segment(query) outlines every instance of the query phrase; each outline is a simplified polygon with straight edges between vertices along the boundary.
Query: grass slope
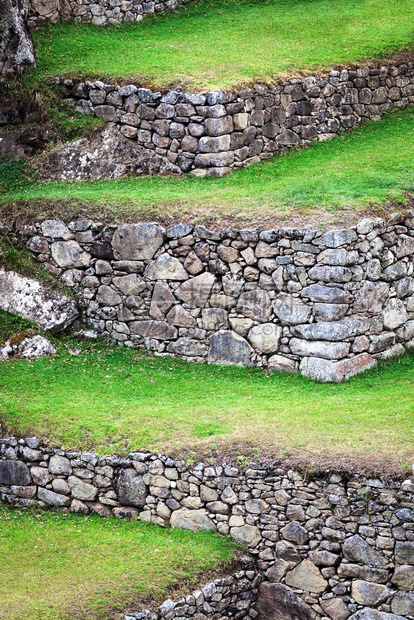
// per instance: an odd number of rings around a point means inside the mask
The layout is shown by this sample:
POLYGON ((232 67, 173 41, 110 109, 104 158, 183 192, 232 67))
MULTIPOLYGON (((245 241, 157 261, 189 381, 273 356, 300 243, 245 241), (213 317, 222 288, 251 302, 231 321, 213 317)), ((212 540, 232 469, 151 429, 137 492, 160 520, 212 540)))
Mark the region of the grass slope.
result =
POLYGON ((169 588, 182 584, 182 580, 190 580, 188 586, 198 586, 196 579, 203 571, 221 568, 232 561, 234 547, 231 542, 211 533, 194 533, 143 524, 47 512, 29 512, 0 506, 0 618, 4 620, 68 620, 78 618, 97 620, 112 618, 114 610, 121 611, 135 601, 153 596, 160 602, 167 597, 169 588))
POLYGON ((15 202, 27 202, 26 211, 39 217, 48 212, 50 202, 62 201, 63 207, 53 204, 52 209, 63 216, 81 211, 86 204, 89 217, 94 213, 121 220, 152 216, 156 218, 178 217, 182 220, 194 215, 199 217, 226 216, 242 219, 246 217, 266 218, 273 217, 291 217, 300 214, 318 214, 324 209, 331 214, 340 214, 344 207, 352 208, 357 219, 358 211, 367 207, 368 203, 382 203, 391 200, 403 203, 405 193, 414 193, 414 109, 409 109, 388 116, 378 123, 373 123, 342 136, 328 143, 321 143, 307 149, 249 167, 221 179, 186 177, 182 179, 150 177, 79 183, 52 183, 20 188, 14 186, 0 196, 0 210, 12 216, 16 214, 15 202))
POLYGON ((21 361, 0 365, 0 419, 4 433, 16 432, 46 437, 51 443, 74 449, 91 448, 106 454, 144 449, 169 451, 200 446, 207 449, 218 442, 227 447, 233 442, 249 442, 259 450, 268 449, 275 455, 305 451, 330 458, 336 455, 365 456, 372 460, 388 457, 403 459, 414 456, 414 356, 409 356, 340 385, 317 384, 303 377, 280 374, 267 375, 261 370, 197 365, 167 358, 155 358, 122 348, 107 349, 102 345, 88 346, 79 357, 71 357, 62 346, 60 357, 33 362, 21 361))
POLYGON ((15 316, 0 310, 0 346, 1 348, 9 337, 22 333, 39 333, 39 328, 34 322, 15 316))
POLYGON ((414 43, 414 5, 412 0, 205 0, 169 14, 147 18, 142 23, 109 28, 73 24, 60 24, 34 34, 38 59, 37 80, 58 75, 136 79, 162 87, 178 83, 185 84, 192 88, 215 89, 251 80, 268 80, 278 75, 300 71, 309 71, 376 58, 407 48, 414 43))

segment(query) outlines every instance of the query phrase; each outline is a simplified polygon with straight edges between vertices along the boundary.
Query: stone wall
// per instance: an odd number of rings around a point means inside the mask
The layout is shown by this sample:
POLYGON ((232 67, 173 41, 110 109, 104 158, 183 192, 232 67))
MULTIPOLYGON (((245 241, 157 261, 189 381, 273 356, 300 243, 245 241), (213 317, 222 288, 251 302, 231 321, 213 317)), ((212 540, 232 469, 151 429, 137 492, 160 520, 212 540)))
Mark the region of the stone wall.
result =
MULTIPOLYGON (((344 131, 365 123, 378 120, 385 114, 414 104, 414 63, 408 62, 399 64, 390 63, 372 66, 362 66, 354 70, 331 71, 329 75, 322 77, 293 78, 276 85, 258 85, 254 88, 230 92, 220 91, 200 94, 171 91, 164 94, 131 85, 121 87, 101 82, 74 83, 70 80, 63 80, 61 86, 65 96, 72 98, 77 109, 88 114, 93 114, 118 127, 122 134, 165 163, 159 169, 178 174, 190 172, 197 175, 222 176, 230 171, 283 153, 290 149, 332 139, 344 131)), ((67 178, 83 179, 81 166, 67 172, 67 178)))
POLYGON ((140 0, 29 0, 28 24, 32 27, 40 27, 46 24, 53 24, 62 21, 73 20, 79 23, 91 23, 95 25, 114 25, 129 22, 140 21, 147 15, 168 10, 173 10, 185 5, 191 0, 144 1, 140 0))
POLYGON ((217 579, 205 585, 198 590, 176 601, 168 599, 155 612, 146 609, 125 616, 125 620, 172 620, 173 618, 201 620, 208 618, 232 618, 250 620, 254 620, 258 615, 253 606, 258 596, 258 586, 262 579, 255 566, 255 562, 249 556, 241 556, 241 569, 236 574, 221 579, 217 579))
POLYGON ((49 220, 25 229, 28 247, 44 265, 75 293, 81 308, 83 327, 126 346, 145 348, 159 355, 173 355, 192 361, 227 365, 254 366, 303 374, 318 380, 339 382, 376 364, 378 360, 400 355, 414 346, 414 211, 405 218, 395 213, 387 223, 380 219, 362 221, 351 229, 323 232, 312 230, 279 229, 261 231, 254 229, 212 231, 202 226, 178 225, 166 231, 154 223, 110 226, 83 220, 66 223, 49 220))
MULTIPOLYGON (((252 591, 259 583, 252 570, 240 592, 247 592, 245 606, 241 595, 235 609, 252 617, 288 619, 294 616, 308 620, 333 619, 398 620, 389 614, 411 618, 414 614, 414 522, 413 502, 414 486, 412 481, 370 479, 360 476, 329 473, 309 479, 295 471, 251 462, 245 471, 225 464, 209 466, 202 463, 188 467, 181 461, 149 453, 134 453, 125 457, 113 456, 100 457, 92 453, 66 452, 41 445, 35 438, 5 438, 0 441, 0 499, 17 507, 51 506, 77 513, 132 519, 191 530, 216 530, 223 535, 229 535, 246 547, 263 579, 256 611, 249 609, 252 591)), ((211 618, 221 617, 228 603, 216 609, 200 597, 199 603, 183 599, 175 606, 168 602, 161 615, 169 620, 175 617, 191 617, 199 613, 211 618)), ((214 596, 211 600, 220 603, 220 596, 214 596)))

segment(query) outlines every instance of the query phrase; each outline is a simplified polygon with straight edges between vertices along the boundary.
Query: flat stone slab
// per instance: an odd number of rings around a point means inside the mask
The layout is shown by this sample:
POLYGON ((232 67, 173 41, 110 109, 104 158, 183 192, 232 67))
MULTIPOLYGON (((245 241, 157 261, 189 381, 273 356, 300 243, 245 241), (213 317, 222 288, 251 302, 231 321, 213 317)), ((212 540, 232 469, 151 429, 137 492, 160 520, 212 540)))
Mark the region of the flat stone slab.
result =
POLYGON ((26 337, 20 342, 13 344, 9 339, 4 347, 0 349, 0 360, 6 361, 14 359, 15 357, 19 357, 27 359, 38 359, 45 356, 57 354, 57 351, 50 341, 40 335, 36 335, 32 337, 26 337))
POLYGON ((367 353, 362 353, 351 358, 335 361, 314 357, 303 358, 300 364, 300 370, 303 375, 317 381, 324 382, 340 383, 346 381, 355 375, 370 369, 374 368, 377 364, 376 360, 367 353))
POLYGON ((79 313, 76 303, 69 298, 54 291, 49 290, 39 281, 19 274, 13 271, 6 271, 0 268, 0 309, 14 315, 33 321, 42 329, 46 331, 59 332, 68 327, 77 317, 79 313))
POLYGON ((181 508, 181 509, 174 511, 171 516, 170 523, 171 527, 178 528, 195 532, 200 531, 213 531, 216 529, 214 524, 208 516, 205 509, 190 510, 192 509, 181 508))
POLYGON ((315 620, 317 613, 298 596, 292 589, 282 584, 265 582, 260 585, 257 605, 257 609, 259 616, 262 620, 291 620, 296 617, 299 620, 315 620))

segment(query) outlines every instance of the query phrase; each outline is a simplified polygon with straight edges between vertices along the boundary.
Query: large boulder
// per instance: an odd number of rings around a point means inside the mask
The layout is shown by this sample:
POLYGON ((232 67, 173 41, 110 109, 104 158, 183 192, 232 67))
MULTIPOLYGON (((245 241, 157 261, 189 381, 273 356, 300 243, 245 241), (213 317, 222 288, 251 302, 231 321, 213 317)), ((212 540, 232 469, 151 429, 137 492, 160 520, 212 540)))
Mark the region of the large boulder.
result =
POLYGON ((146 284, 142 278, 137 274, 133 273, 127 275, 113 278, 112 282, 118 289, 122 294, 127 295, 138 295, 146 290, 146 284))
POLYGON ((38 490, 38 499, 51 506, 58 507, 64 507, 70 505, 70 499, 66 496, 41 487, 38 490))
POLYGON ((197 324, 196 319, 184 308, 180 305, 174 305, 171 309, 167 315, 166 320, 173 325, 177 327, 184 327, 188 328, 195 327, 197 324))
POLYGON ((414 565, 414 542, 408 541, 402 542, 397 542, 395 552, 395 559, 397 563, 401 564, 414 565))
POLYGON ((282 328, 273 323, 268 323, 264 324, 260 324, 255 326, 250 330, 248 338, 252 346, 258 351, 269 354, 274 353, 278 350, 280 341, 282 334, 282 328))
POLYGON ((358 562, 375 567, 384 567, 387 563, 387 559, 379 552, 371 546, 362 538, 358 535, 353 535, 345 540, 342 547, 343 553, 346 559, 354 562, 358 562))
POLYGON ((268 359, 268 370, 272 372, 285 372, 289 373, 294 374, 298 373, 297 365, 295 361, 291 359, 281 355, 276 354, 278 355, 274 355, 268 359))
POLYGON ((386 304, 383 312, 384 324, 384 329, 388 329, 392 330, 399 327, 406 322, 408 317, 406 308, 402 300, 397 298, 390 298, 386 304))
POLYGON ((65 457, 58 454, 54 454, 50 459, 49 464, 49 469, 52 474, 57 475, 70 475, 72 472, 72 468, 69 460, 65 457))
POLYGON ((404 616, 414 616, 414 594, 411 592, 397 592, 394 596, 391 603, 391 609, 393 613, 398 614, 404 616))
POLYGON ((210 296, 211 290, 216 279, 213 274, 206 272, 184 282, 176 291, 177 296, 182 302, 203 308, 206 304, 210 296))
POLYGON ((29 3, 18 0, 2 0, 0 7, 0 75, 8 80, 15 74, 19 74, 28 69, 36 66, 35 54, 34 49, 33 40, 27 25, 27 18, 29 3))
POLYGON ((208 331, 217 331, 221 329, 228 329, 228 314, 226 310, 222 308, 217 308, 213 307, 211 308, 206 308, 202 310, 201 320, 200 327, 208 331))
MULTIPOLYGON (((48 237, 55 240, 60 239, 66 241, 70 239, 73 239, 74 235, 68 228, 64 222, 60 220, 44 220, 41 224, 41 229, 43 237, 48 237)), ((42 243, 41 238, 35 237, 30 240, 27 244, 29 248, 34 239, 36 239, 38 243, 42 243)), ((35 251, 42 248, 37 248, 33 250, 35 251)))
POLYGON ((115 256, 119 260, 150 260, 162 244, 164 240, 165 230, 159 226, 153 223, 148 223, 144 224, 125 224, 117 227, 112 240, 112 246, 115 256))
POLYGON ((349 282, 352 278, 352 272, 349 268, 341 266, 318 265, 309 269, 309 277, 315 281, 319 281, 337 283, 345 283, 349 282))
POLYGON ((383 282, 377 282, 365 281, 355 295, 355 301, 353 305, 354 312, 369 312, 376 313, 380 312, 388 296, 389 290, 389 285, 383 282))
POLYGON ((37 280, 23 276, 13 271, 6 271, 0 268, 0 309, 11 314, 17 315, 37 323, 42 330, 57 332, 64 330, 78 317, 79 312, 75 302, 67 297, 45 287, 37 280))
POLYGON ((261 542, 262 538, 259 528, 255 526, 251 525, 245 525, 237 527, 232 527, 230 530, 230 535, 240 544, 250 548, 254 548, 261 542))
POLYGON ((302 289, 301 293, 302 297, 307 298, 314 302, 321 303, 343 304, 351 302, 351 297, 350 293, 338 287, 329 287, 317 284, 313 284, 302 289))
POLYGON ((281 527, 280 533, 283 538, 287 540, 296 544, 303 545, 307 544, 309 537, 308 531, 303 527, 296 521, 292 521, 282 528, 281 527))
POLYGON ((382 612, 376 609, 367 607, 359 610, 351 616, 350 616, 349 620, 405 620, 403 616, 397 615, 392 613, 382 612))
POLYGON ((385 601, 390 594, 389 589, 384 585, 362 580, 355 580, 352 582, 351 593, 352 596, 358 604, 368 606, 377 606, 385 601))
POLYGON ((127 506, 133 506, 139 508, 144 506, 145 504, 148 493, 148 487, 144 482, 142 475, 140 475, 132 468, 121 469, 114 481, 114 489, 121 504, 127 506))
POLYGON ((330 248, 337 248, 344 245, 347 245, 357 240, 357 235, 355 231, 351 229, 345 229, 341 230, 333 230, 326 232, 323 236, 318 239, 318 244, 330 248))
POLYGON ((67 241, 56 241, 51 246, 52 257, 61 269, 83 268, 87 267, 91 260, 91 255, 80 247, 76 240, 69 240, 67 241))
POLYGON ((308 340, 315 340, 342 341, 354 336, 360 335, 366 332, 370 326, 370 320, 367 318, 346 317, 340 321, 332 322, 321 322, 304 325, 298 325, 291 328, 292 334, 301 338, 308 340))
POLYGON ((0 485, 9 486, 13 485, 20 486, 28 486, 31 482, 31 476, 27 466, 23 461, 5 460, 0 460, 0 485))
MULTIPOLYGON (((116 127, 106 129, 93 139, 83 138, 71 143, 60 146, 50 153, 46 154, 38 163, 42 176, 51 179, 66 181, 76 181, 98 179, 115 179, 128 174, 142 175, 147 174, 181 173, 180 169, 164 158, 146 149, 134 140, 127 139, 116 127)), ((95 106, 95 112, 106 120, 116 120, 115 108, 111 106, 95 106)))
POLYGON ((310 317, 312 310, 310 306, 304 303, 298 298, 296 298, 291 295, 281 292, 277 297, 273 305, 274 311, 281 322, 290 325, 294 325, 306 323, 310 317))
POLYGON ((149 263, 144 273, 145 277, 151 280, 186 280, 188 276, 186 271, 182 264, 178 259, 171 256, 167 253, 163 253, 156 261, 149 263))
POLYGON ((253 364, 252 357, 254 353, 253 349, 245 339, 232 331, 226 330, 222 330, 212 335, 209 340, 208 363, 222 365, 250 366, 253 364))
POLYGON ((272 310, 271 300, 267 292, 260 289, 253 289, 253 290, 242 293, 239 298, 237 306, 237 311, 247 317, 260 322, 266 322, 270 317, 272 310))
POLYGON ((152 338, 162 340, 168 340, 177 337, 177 329, 164 321, 148 320, 146 321, 135 321, 130 324, 131 333, 139 335, 145 338, 152 338))
POLYGON ((96 297, 96 301, 101 305, 106 306, 113 306, 118 305, 122 302, 122 298, 120 294, 115 290, 111 287, 106 285, 101 285, 98 290, 96 297))
POLYGON ((301 589, 309 592, 320 593, 326 589, 328 583, 322 576, 316 565, 308 559, 305 559, 291 571, 287 573, 285 580, 286 584, 296 589, 301 589))
POLYGON ((291 338, 289 345, 292 353, 296 355, 310 357, 317 357, 332 360, 338 360, 347 356, 350 350, 350 343, 344 342, 314 341, 303 340, 296 338, 291 338))
POLYGON ((260 586, 256 608, 259 615, 259 620, 291 620, 294 618, 298 620, 315 620, 318 614, 287 586, 277 583, 263 582, 260 586))
POLYGON ((367 353, 362 353, 351 358, 344 359, 339 361, 333 361, 316 357, 307 357, 302 360, 300 364, 300 371, 303 375, 315 380, 326 383, 340 383, 349 380, 352 376, 373 368, 377 366, 377 361, 367 353))
POLYGON ((392 577, 391 582, 392 583, 402 590, 414 590, 414 566, 406 565, 401 565, 396 567, 394 573, 392 577))
POLYGON ((97 498, 98 490, 95 486, 86 482, 75 476, 69 476, 68 481, 69 486, 72 492, 72 496, 77 499, 85 501, 93 501, 97 498))
POLYGON ((19 357, 27 359, 38 359, 47 356, 56 354, 56 350, 49 340, 40 335, 36 335, 32 337, 27 337, 20 341, 13 343, 13 339, 7 341, 4 347, 0 351, 0 360, 5 360, 5 361, 19 357))
POLYGON ((184 508, 173 511, 170 520, 171 527, 195 532, 200 531, 215 531, 215 526, 208 516, 205 509, 199 509, 195 510, 184 508))
POLYGON ((166 283, 161 281, 162 282, 156 282, 153 291, 150 307, 150 315, 156 319, 160 320, 164 319, 166 315, 174 304, 174 297, 169 287, 166 283))
POLYGON ((347 606, 341 598, 330 598, 332 599, 322 600, 320 604, 325 613, 333 620, 346 620, 350 615, 350 613, 347 606))

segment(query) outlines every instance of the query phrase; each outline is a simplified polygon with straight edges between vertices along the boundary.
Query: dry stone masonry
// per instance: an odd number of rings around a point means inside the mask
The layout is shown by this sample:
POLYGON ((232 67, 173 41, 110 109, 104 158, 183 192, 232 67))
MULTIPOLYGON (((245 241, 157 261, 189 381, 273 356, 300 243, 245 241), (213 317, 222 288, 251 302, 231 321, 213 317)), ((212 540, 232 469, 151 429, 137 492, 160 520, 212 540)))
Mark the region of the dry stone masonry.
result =
POLYGON ((53 24, 63 20, 73 20, 79 23, 90 23, 101 26, 106 25, 116 25, 125 22, 141 21, 147 15, 176 9, 185 5, 191 0, 144 1, 140 0, 29 0, 28 24, 32 27, 40 27, 46 24, 53 24))
POLYGON ((160 355, 176 356, 192 361, 225 365, 256 366, 278 371, 299 372, 316 380, 339 382, 376 365, 377 360, 402 355, 405 349, 414 347, 414 211, 405 218, 397 213, 388 220, 364 220, 350 229, 325 232, 289 229, 262 230, 250 229, 216 231, 181 223, 167 230, 155 223, 108 225, 82 220, 67 223, 48 220, 25 229, 28 247, 44 265, 75 293, 82 312, 82 323, 73 324, 127 346, 144 348, 160 355))
POLYGON ((255 562, 248 556, 242 556, 240 560, 241 569, 234 575, 219 579, 205 585, 193 593, 174 602, 170 599, 166 600, 154 613, 147 609, 125 616, 125 620, 172 620, 173 618, 201 620, 208 618, 216 619, 221 618, 232 618, 250 620, 254 620, 258 615, 253 606, 258 597, 258 586, 261 581, 261 577, 255 567, 255 562))
POLYGON ((99 456, 93 453, 66 452, 41 445, 35 438, 5 438, 0 440, 0 500, 18 507, 50 506, 77 513, 144 521, 193 531, 208 530, 231 536, 247 550, 256 564, 246 562, 244 574, 211 584, 200 592, 174 603, 168 600, 152 618, 147 611, 131 617, 170 620, 175 617, 203 619, 227 616, 286 620, 295 617, 305 620, 397 620, 414 617, 414 519, 413 504, 414 484, 408 477, 405 481, 372 479, 356 475, 329 473, 309 479, 295 471, 253 463, 245 471, 226 464, 211 466, 202 463, 189 467, 166 456, 140 452, 125 456, 99 456), (261 580, 256 608, 252 607, 261 580))
MULTIPOLYGON (((322 77, 292 78, 280 84, 262 85, 233 92, 220 91, 203 94, 170 91, 164 94, 133 85, 119 86, 98 81, 77 83, 67 79, 60 82, 64 96, 71 98, 77 110, 100 117, 119 130, 125 140, 131 142, 153 158, 152 172, 178 174, 191 172, 196 175, 221 176, 233 170, 282 154, 287 150, 329 140, 343 132, 371 121, 378 121, 384 114, 414 105, 414 62, 364 66, 351 70, 331 71, 329 75, 322 77)), ((80 147, 76 143, 61 150, 61 177, 70 180, 90 178, 88 162, 94 151, 77 159, 74 155, 80 147)), ((127 166, 118 166, 114 176, 131 171, 127 166)), ((116 140, 112 132, 111 141, 116 140)))

